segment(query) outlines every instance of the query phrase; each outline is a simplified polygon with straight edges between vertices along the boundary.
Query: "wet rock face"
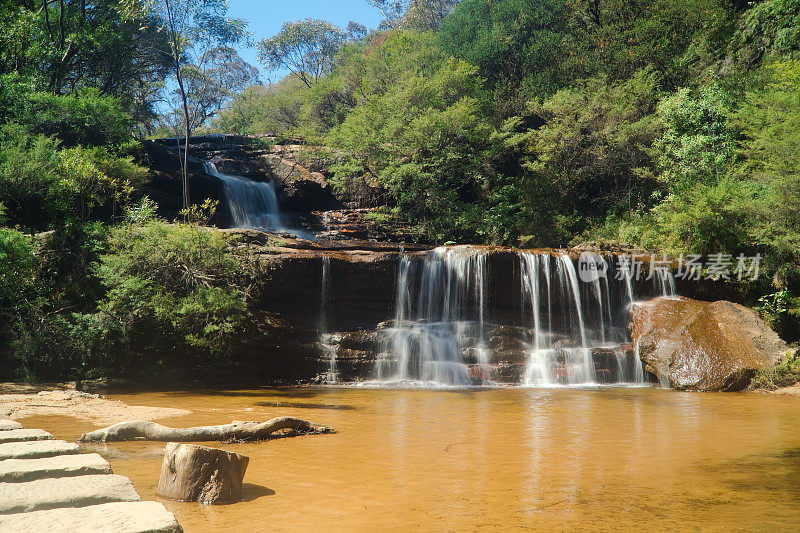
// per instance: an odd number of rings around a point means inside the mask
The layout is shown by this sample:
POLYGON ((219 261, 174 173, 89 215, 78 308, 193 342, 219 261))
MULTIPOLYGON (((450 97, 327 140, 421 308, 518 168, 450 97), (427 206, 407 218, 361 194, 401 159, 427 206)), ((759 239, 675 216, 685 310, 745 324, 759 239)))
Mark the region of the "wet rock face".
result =
MULTIPOLYGON (((302 214, 340 208, 341 206, 316 159, 306 154, 320 148, 293 144, 272 144, 255 139, 229 135, 191 136, 189 147, 189 175, 192 200, 198 204, 207 198, 220 201, 220 207, 213 222, 220 227, 231 226, 230 210, 227 204, 220 180, 205 173, 202 164, 204 160, 213 161, 219 171, 226 174, 248 178, 257 181, 269 181, 275 184, 281 210, 286 214, 302 214)), ((144 144, 146 164, 151 170, 151 180, 144 188, 145 192, 159 204, 162 216, 175 217, 181 207, 181 161, 178 155, 180 146, 177 139, 162 139, 158 141, 149 141, 144 144)))
POLYGON ((709 391, 736 391, 744 389, 758 370, 771 367, 785 355, 789 348, 755 312, 740 305, 726 301, 704 302, 683 298, 659 298, 633 306, 631 324, 633 341, 639 343, 640 355, 648 370, 675 388, 686 390, 709 391))

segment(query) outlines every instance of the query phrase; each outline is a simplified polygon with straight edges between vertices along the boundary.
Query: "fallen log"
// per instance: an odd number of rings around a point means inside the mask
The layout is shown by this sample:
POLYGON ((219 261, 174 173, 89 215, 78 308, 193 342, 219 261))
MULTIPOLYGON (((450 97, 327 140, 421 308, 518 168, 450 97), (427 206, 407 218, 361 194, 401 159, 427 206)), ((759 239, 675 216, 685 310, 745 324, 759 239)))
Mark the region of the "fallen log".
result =
POLYGON ((294 417, 278 417, 265 422, 247 422, 237 421, 224 425, 183 428, 170 428, 156 423, 145 421, 131 421, 118 423, 111 426, 84 434, 80 437, 79 442, 118 442, 140 440, 166 442, 236 441, 245 441, 264 440, 288 436, 333 433, 333 429, 294 417), (283 430, 289 430, 284 433, 277 433, 283 430))

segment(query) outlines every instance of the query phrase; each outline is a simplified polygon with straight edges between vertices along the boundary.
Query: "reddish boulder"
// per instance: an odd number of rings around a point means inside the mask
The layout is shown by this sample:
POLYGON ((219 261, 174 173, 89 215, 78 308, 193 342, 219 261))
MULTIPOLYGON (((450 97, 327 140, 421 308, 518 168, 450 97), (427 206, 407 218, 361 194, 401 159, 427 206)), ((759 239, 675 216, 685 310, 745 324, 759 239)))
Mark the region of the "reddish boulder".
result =
POLYGON ((713 391, 736 391, 744 389, 758 370, 771 367, 783 357, 789 349, 773 330, 751 310, 741 305, 725 301, 705 302, 682 298, 657 298, 633 306, 631 326, 633 342, 638 343, 640 356, 645 363, 647 370, 655 374, 662 383, 684 390, 713 391))

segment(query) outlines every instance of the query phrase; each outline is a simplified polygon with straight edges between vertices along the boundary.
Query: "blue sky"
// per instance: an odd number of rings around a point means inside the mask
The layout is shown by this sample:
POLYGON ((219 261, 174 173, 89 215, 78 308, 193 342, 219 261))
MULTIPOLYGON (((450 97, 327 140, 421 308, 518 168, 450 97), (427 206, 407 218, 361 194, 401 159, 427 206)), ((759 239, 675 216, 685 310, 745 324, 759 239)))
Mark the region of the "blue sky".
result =
MULTIPOLYGON (((300 20, 306 18, 315 18, 325 20, 344 28, 352 20, 373 29, 377 27, 381 19, 379 12, 368 5, 365 0, 229 0, 229 16, 243 19, 248 22, 254 43, 278 33, 285 22, 300 20)), ((283 73, 266 73, 258 62, 256 48, 239 47, 240 55, 247 61, 262 71, 262 81, 277 81, 283 73)))

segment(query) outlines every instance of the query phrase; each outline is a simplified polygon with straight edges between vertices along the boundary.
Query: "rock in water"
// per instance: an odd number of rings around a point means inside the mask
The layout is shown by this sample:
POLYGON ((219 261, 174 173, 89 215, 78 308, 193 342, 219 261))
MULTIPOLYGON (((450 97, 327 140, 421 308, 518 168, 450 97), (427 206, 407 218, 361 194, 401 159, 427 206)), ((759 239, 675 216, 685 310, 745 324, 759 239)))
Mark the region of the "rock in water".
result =
POLYGON ((658 298, 633 306, 631 326, 633 342, 638 344, 641 357, 649 371, 657 375, 663 384, 667 381, 673 387, 685 390, 712 391, 737 391, 746 388, 758 370, 771 367, 782 359, 790 349, 773 330, 751 310, 741 305, 726 301, 704 302, 683 298, 658 298))
POLYGON ((165 448, 164 459, 157 489, 158 494, 167 498, 183 501, 195 501, 208 504, 222 504, 239 502, 242 497, 242 484, 244 475, 249 462, 249 457, 226 451, 198 445, 168 443, 165 448))

